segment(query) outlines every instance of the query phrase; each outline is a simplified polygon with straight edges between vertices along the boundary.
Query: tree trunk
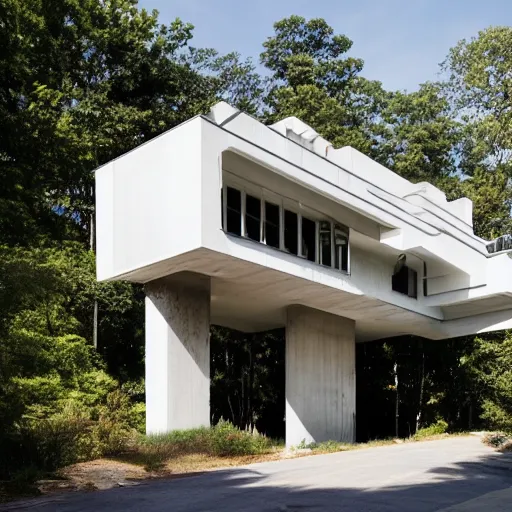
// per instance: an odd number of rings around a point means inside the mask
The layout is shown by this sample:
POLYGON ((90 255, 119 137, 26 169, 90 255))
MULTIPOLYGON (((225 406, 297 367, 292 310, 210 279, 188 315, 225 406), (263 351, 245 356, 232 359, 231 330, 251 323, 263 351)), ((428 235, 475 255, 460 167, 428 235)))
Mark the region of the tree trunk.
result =
POLYGON ((253 411, 254 379, 254 373, 255 345, 256 341, 258 334, 251 336, 249 351, 249 373, 248 396, 247 415, 249 427, 250 430, 252 430, 254 423, 253 411))
POLYGON ((396 404, 395 405, 395 437, 398 438, 399 436, 399 394, 398 387, 399 383, 398 376, 398 364, 395 360, 394 367, 395 389, 396 404))
POLYGON ((423 398, 424 394, 425 372, 425 353, 423 349, 422 354, 422 364, 421 368, 420 387, 419 402, 418 411, 416 419, 416 433, 421 427, 422 416, 423 398))
MULTIPOLYGON (((98 302, 96 296, 94 300, 93 323, 93 345, 96 351, 98 348, 98 302)), ((95 253, 95 234, 94 217, 94 213, 91 213, 90 220, 90 250, 95 253)))

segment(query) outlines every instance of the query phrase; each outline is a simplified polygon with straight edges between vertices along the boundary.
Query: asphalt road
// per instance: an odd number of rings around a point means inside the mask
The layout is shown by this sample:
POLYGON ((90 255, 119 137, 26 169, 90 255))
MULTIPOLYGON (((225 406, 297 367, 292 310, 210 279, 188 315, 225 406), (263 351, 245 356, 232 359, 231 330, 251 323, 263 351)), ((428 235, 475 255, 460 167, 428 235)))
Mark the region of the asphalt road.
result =
POLYGON ((18 510, 73 512, 87 510, 98 512, 170 511, 175 512, 294 512, 319 511, 374 512, 397 512, 472 511, 499 512, 512 511, 512 460, 482 445, 478 437, 459 437, 445 440, 380 447, 341 453, 292 459, 212 472, 199 476, 167 481, 154 481, 134 487, 122 488, 85 494, 64 495, 26 504, 18 510))

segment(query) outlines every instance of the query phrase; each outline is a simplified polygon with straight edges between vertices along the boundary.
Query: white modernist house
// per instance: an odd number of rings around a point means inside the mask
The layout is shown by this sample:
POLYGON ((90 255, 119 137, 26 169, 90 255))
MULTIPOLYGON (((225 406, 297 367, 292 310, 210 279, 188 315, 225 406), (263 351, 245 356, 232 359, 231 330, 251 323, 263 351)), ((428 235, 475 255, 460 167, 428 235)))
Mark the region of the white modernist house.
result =
POLYGON ((473 234, 471 201, 465 198, 448 203, 443 192, 428 183, 412 184, 349 146, 337 150, 297 118, 287 118, 269 127, 224 103, 217 104, 208 115, 196 117, 96 170, 97 232, 97 275, 99 280, 125 280, 146 284, 146 362, 147 432, 160 432, 209 424, 210 363, 209 330, 211 323, 251 332, 286 326, 286 443, 332 439, 353 441, 355 421, 355 343, 406 334, 440 339, 512 327, 512 267, 506 239, 488 243, 473 234))

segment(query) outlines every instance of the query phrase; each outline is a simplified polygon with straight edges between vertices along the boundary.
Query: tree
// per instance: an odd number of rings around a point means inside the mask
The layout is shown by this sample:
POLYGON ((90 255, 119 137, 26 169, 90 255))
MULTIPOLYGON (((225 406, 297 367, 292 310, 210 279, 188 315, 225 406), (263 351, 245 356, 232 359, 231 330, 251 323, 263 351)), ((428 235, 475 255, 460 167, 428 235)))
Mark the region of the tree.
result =
POLYGON ((512 55, 510 51, 512 44, 512 27, 491 27, 480 32, 477 37, 470 40, 462 40, 451 49, 442 67, 447 75, 446 90, 455 112, 468 125, 469 133, 465 149, 465 156, 469 163, 466 172, 470 172, 471 165, 478 165, 485 161, 493 167, 509 163, 512 155, 512 55))
POLYGON ((371 82, 358 75, 363 66, 363 60, 344 56, 352 46, 352 41, 344 35, 335 35, 333 29, 322 19, 307 20, 298 16, 291 16, 274 24, 275 35, 268 38, 263 45, 265 50, 261 55, 261 62, 272 73, 267 84, 266 106, 265 117, 268 122, 275 122, 285 117, 295 116, 311 126, 336 147, 350 145, 372 155, 374 142, 371 123, 378 117, 385 95, 379 82, 371 82))
POLYGON ((460 125, 450 114, 450 107, 438 84, 426 83, 421 86, 419 91, 407 94, 402 92, 393 93, 382 112, 382 120, 379 124, 380 143, 378 147, 379 159, 383 163, 402 176, 414 182, 427 181, 434 183, 453 174, 457 169, 454 154, 460 138, 460 125))
POLYGON ((463 357, 463 361, 469 372, 473 381, 479 388, 483 412, 482 416, 488 428, 508 431, 512 433, 512 337, 508 331, 503 337, 496 333, 485 338, 477 337, 475 341, 475 349, 468 355, 463 357))
POLYGON ((2 32, 4 52, 0 58, 0 111, 3 121, 0 133, 1 177, 3 184, 0 208, 5 224, 0 234, 4 242, 25 243, 44 232, 53 238, 73 236, 89 241, 94 200, 92 170, 167 129, 209 108, 216 98, 216 82, 194 70, 186 47, 192 35, 192 26, 176 20, 168 27, 158 23, 157 14, 137 9, 135 0, 116 0, 105 2, 97 0, 54 2, 7 0, 3 5, 2 17, 8 29, 2 32), (15 207, 22 215, 12 214, 15 207), (9 230, 11 222, 17 227, 9 230))

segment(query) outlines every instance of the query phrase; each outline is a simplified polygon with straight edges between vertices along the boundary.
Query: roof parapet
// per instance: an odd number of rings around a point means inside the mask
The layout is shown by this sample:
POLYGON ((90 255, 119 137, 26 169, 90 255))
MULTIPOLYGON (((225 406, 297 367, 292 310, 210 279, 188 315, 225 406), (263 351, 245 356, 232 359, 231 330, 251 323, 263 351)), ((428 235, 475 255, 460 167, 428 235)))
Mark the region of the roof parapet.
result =
POLYGON ((332 148, 332 144, 319 135, 316 131, 296 117, 289 117, 271 125, 270 128, 278 132, 323 157, 327 156, 328 149, 332 148))
MULTIPOLYGON (((445 193, 427 181, 414 184, 350 146, 335 149, 331 143, 322 137, 311 127, 296 117, 292 116, 282 119, 268 127, 309 150, 367 181, 374 185, 411 203, 429 210, 428 202, 447 212, 461 221, 471 228, 473 224, 472 213, 472 201, 467 198, 461 198, 457 200, 448 202, 445 193)), ((243 112, 222 101, 212 106, 208 117, 219 126, 223 126, 243 112)))
POLYGON ((206 116, 218 125, 222 125, 231 118, 232 118, 239 114, 241 111, 225 102, 223 100, 211 107, 210 111, 206 116))

